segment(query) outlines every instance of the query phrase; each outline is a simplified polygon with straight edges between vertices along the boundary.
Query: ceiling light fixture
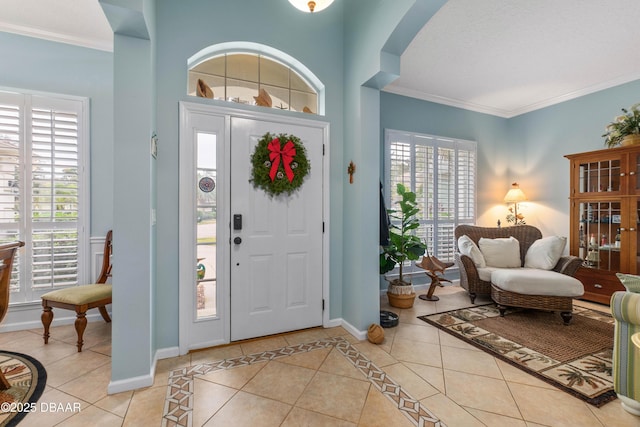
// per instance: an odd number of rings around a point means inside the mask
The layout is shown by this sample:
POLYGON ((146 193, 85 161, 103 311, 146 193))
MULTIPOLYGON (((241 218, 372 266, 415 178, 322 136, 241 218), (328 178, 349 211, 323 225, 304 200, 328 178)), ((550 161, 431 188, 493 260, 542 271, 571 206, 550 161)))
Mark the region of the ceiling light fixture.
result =
POLYGON ((332 4, 334 0, 288 0, 292 5, 298 9, 305 12, 318 12, 323 10, 332 4))

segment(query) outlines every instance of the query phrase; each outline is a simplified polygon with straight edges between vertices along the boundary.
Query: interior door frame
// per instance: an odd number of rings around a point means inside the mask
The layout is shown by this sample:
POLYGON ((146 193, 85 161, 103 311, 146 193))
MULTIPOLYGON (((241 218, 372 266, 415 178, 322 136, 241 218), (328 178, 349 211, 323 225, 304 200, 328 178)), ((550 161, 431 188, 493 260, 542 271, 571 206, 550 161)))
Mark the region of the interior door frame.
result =
MULTIPOLYGON (((218 159, 224 163, 225 176, 222 199, 226 206, 218 212, 220 224, 226 224, 229 229, 231 221, 230 188, 231 161, 230 157, 231 137, 231 117, 237 117, 260 121, 273 122, 286 125, 297 125, 322 129, 323 139, 322 177, 323 193, 322 197, 324 232, 322 236, 322 296, 324 303, 322 317, 323 327, 330 327, 330 171, 330 124, 325 121, 299 117, 304 113, 294 113, 281 111, 263 112, 184 101, 179 101, 180 126, 179 141, 180 148, 179 173, 180 180, 179 193, 179 253, 178 262, 179 316, 179 351, 182 355, 195 348, 190 341, 190 328, 194 317, 192 285, 196 282, 195 255, 195 238, 194 229, 195 207, 194 203, 195 189, 183 186, 184 183, 190 183, 195 166, 192 158, 185 154, 190 152, 187 147, 194 142, 189 117, 194 114, 209 115, 218 119, 223 116, 225 123, 224 142, 225 159, 218 159)), ((223 244, 217 249, 223 251, 222 259, 225 266, 217 282, 217 286, 222 286, 223 299, 219 304, 223 325, 222 335, 207 341, 205 346, 229 344, 231 315, 230 310, 230 249, 231 245, 230 241, 223 244)), ((224 232, 225 239, 230 236, 230 232, 224 232)))

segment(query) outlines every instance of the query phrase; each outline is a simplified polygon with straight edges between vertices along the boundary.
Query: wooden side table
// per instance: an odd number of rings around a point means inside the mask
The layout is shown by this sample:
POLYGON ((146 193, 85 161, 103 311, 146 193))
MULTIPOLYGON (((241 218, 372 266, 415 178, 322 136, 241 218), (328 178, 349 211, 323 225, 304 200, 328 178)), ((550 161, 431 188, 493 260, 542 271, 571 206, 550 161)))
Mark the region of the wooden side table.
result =
POLYGON ((425 274, 431 278, 431 283, 427 293, 419 295, 419 299, 430 301, 438 301, 439 297, 433 295, 434 291, 437 286, 444 286, 440 283, 443 281, 451 282, 451 280, 445 278, 444 275, 446 268, 453 266, 454 262, 442 262, 434 256, 423 256, 422 260, 414 265, 425 270, 425 274))

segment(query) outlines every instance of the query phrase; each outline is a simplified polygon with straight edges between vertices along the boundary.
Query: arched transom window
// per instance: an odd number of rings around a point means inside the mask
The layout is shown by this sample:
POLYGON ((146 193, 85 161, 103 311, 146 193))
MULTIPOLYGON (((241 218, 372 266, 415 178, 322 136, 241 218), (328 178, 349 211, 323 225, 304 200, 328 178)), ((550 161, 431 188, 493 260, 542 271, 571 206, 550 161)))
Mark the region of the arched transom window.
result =
POLYGON ((226 53, 205 60, 192 67, 189 71, 188 94, 192 96, 199 96, 244 104, 255 105, 273 108, 317 114, 319 110, 318 99, 318 94, 306 80, 291 68, 271 58, 260 54, 250 53, 226 53))

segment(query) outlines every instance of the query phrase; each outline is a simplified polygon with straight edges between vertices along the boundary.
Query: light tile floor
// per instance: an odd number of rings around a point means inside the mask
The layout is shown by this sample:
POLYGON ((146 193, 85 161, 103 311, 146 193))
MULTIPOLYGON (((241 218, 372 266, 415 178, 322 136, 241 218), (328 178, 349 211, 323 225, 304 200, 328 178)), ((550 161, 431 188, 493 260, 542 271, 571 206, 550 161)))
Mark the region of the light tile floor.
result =
MULTIPOLYGON (((169 413, 179 375, 192 390, 186 398, 190 422, 194 426, 384 426, 439 425, 428 420, 432 416, 448 427, 499 426, 612 426, 640 426, 640 419, 623 411, 618 400, 596 408, 550 386, 419 320, 417 316, 468 306, 469 300, 465 292, 455 285, 435 290, 441 301, 429 302, 416 299, 413 309, 391 309, 383 296, 380 307, 400 314, 400 326, 385 330, 385 341, 380 345, 356 340, 342 328, 316 329, 210 349, 158 362, 153 387, 107 396, 106 391, 110 375, 110 324, 90 323, 85 334, 85 346, 82 353, 76 353, 74 326, 53 327, 49 346, 43 346, 40 329, 0 334, 0 348, 31 354, 44 364, 49 376, 47 387, 39 402, 82 404, 79 412, 52 411, 32 413, 26 416, 19 426, 150 426, 173 425, 169 413), (212 364, 223 359, 227 365, 212 364), (415 422, 418 413, 424 417, 415 422)), ((609 311, 607 306, 578 302, 591 308, 609 311)))

